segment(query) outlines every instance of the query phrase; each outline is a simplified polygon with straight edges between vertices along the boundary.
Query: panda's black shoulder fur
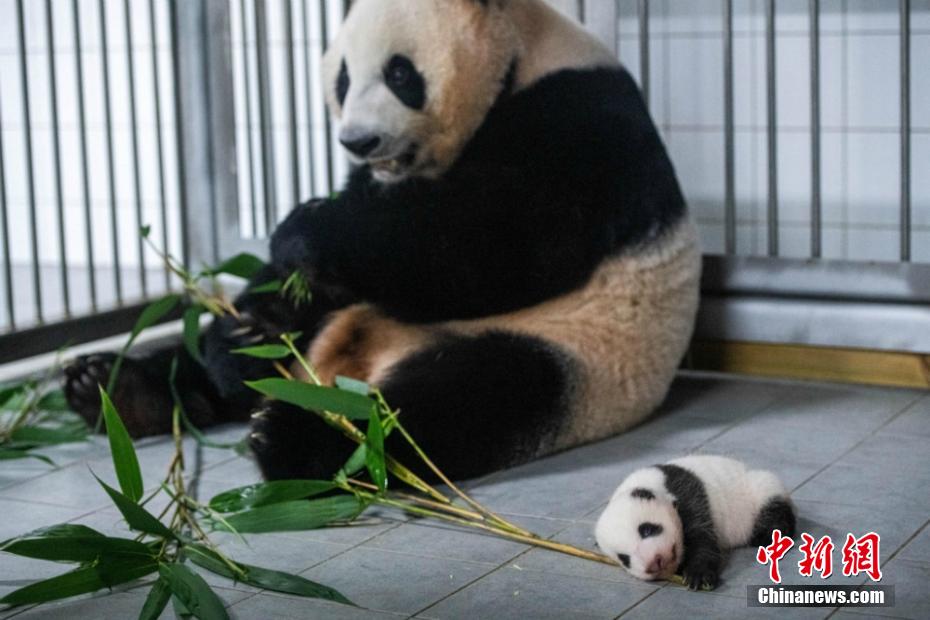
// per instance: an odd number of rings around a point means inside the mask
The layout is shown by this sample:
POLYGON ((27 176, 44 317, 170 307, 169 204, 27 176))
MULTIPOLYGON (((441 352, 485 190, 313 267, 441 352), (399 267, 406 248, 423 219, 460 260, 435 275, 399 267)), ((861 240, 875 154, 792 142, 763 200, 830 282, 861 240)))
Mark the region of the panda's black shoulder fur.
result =
POLYGON ((635 82, 622 67, 558 71, 515 93, 502 95, 455 163, 439 180, 415 178, 391 186, 374 183, 367 165, 353 171, 342 194, 318 205, 297 208, 277 230, 272 240, 272 257, 278 265, 305 267, 318 281, 336 284, 402 320, 415 322, 473 318, 506 312, 533 305, 581 287, 605 258, 653 241, 683 216, 685 205, 672 166, 635 82))

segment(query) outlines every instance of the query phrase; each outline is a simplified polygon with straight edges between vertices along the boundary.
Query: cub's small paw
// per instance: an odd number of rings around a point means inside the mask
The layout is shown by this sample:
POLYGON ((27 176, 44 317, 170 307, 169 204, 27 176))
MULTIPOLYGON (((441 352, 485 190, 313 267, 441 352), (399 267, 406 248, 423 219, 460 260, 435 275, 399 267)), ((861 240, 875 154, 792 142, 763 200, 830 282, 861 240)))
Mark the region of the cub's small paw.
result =
POLYGON ((683 573, 684 584, 692 591, 701 590, 714 590, 719 584, 719 572, 717 569, 708 567, 697 567, 686 569, 683 573))

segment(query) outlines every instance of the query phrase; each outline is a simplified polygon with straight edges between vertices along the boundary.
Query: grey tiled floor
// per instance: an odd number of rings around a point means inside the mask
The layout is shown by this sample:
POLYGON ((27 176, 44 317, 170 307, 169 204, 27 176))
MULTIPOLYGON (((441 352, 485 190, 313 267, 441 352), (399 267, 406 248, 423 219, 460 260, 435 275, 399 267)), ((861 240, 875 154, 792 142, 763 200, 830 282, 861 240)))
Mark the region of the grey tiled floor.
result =
MULTIPOLYGON (((299 573, 338 588, 365 610, 260 591, 208 575, 235 618, 617 618, 748 617, 851 618, 870 616, 930 619, 930 396, 922 392, 683 375, 677 380, 666 404, 654 419, 625 435, 490 476, 469 485, 475 497, 539 534, 585 547, 593 547, 592 524, 616 484, 633 469, 695 451, 728 454, 777 471, 791 488, 800 515, 800 530, 842 541, 847 532, 879 531, 884 582, 896 586, 896 606, 871 610, 843 609, 766 610, 747 607, 745 585, 766 583, 766 569, 755 562, 753 549, 732 552, 719 589, 712 593, 690 593, 674 585, 641 583, 610 567, 389 512, 372 512, 363 525, 314 531, 248 536, 248 546, 230 535, 215 537, 232 556, 245 562, 299 573)), ((0 466, 0 539, 43 525, 67 521, 86 523, 104 531, 124 532, 118 516, 89 474, 88 467, 105 479, 114 479, 103 441, 50 452, 61 468, 53 470, 40 463, 6 463, 0 466)), ((146 590, 141 587, 25 610, 0 611, 0 618, 130 618, 140 610, 146 590)), ((228 451, 198 448, 191 442, 189 452, 197 455, 197 487, 202 497, 259 479, 254 464, 228 451)), ((0 595, 31 580, 62 572, 58 565, 0 555, 0 595)), ((151 482, 166 464, 172 447, 164 438, 139 442, 140 461, 151 482)), ((785 583, 813 583, 798 576, 796 547, 781 564, 785 583)), ((210 433, 219 438, 238 438, 244 429, 227 427, 210 433)), ((839 577, 829 582, 861 584, 865 579, 839 577)))

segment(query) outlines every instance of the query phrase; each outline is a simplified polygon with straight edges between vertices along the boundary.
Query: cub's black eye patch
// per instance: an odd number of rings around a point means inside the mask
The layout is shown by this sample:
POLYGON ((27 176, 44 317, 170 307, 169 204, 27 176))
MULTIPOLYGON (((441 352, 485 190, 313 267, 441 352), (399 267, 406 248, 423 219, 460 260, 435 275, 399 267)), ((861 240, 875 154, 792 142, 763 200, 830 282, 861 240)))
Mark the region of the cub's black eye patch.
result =
POLYGON ((639 524, 638 533, 643 539, 658 535, 662 533, 663 529, 662 525, 646 522, 639 524))
POLYGON ((646 500, 650 500, 655 499, 655 495, 649 490, 644 488, 635 488, 631 493, 632 497, 646 500))
POLYGON ((426 100, 426 85, 423 76, 419 73, 410 59, 402 55, 394 55, 386 63, 383 70, 383 79, 388 87, 403 104, 413 109, 422 109, 426 100))
POLYGON ((624 567, 629 568, 630 566, 630 559, 629 555, 625 554, 617 554, 617 558, 621 563, 624 567))
POLYGON ((345 60, 343 60, 340 69, 336 82, 336 92, 337 100, 341 106, 343 105, 350 86, 350 78, 345 60))

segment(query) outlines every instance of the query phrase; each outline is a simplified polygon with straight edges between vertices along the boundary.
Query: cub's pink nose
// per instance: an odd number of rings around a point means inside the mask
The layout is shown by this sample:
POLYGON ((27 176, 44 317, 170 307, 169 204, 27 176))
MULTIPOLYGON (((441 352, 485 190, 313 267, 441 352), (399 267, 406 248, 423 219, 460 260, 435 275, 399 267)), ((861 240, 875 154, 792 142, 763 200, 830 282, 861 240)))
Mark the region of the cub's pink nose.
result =
POLYGON ((668 559, 661 554, 657 554, 650 563, 646 569, 646 572, 650 574, 657 574, 661 572, 663 568, 668 566, 668 559))

